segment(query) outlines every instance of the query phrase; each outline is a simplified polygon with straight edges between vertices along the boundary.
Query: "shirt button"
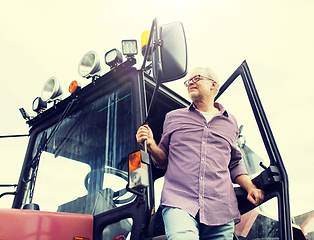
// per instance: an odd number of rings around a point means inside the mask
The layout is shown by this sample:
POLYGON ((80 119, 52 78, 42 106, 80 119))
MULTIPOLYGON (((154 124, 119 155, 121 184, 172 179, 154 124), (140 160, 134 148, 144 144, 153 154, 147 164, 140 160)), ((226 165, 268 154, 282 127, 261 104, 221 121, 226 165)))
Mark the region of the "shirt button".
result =
POLYGON ((200 199, 202 199, 202 196, 199 196, 200 199))
POLYGON ((202 161, 205 161, 205 158, 202 158, 202 161))
POLYGON ((204 178, 201 176, 200 179, 201 180, 204 178))

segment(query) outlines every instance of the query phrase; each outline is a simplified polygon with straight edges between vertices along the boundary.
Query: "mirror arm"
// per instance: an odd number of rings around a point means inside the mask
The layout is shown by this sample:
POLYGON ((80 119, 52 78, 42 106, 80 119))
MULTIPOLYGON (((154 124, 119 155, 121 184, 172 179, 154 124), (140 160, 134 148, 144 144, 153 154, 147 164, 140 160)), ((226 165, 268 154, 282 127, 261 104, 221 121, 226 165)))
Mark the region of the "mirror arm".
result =
MULTIPOLYGON (((148 124, 149 123, 149 119, 151 114, 151 110, 156 100, 157 95, 160 84, 159 80, 158 82, 157 80, 154 90, 147 113, 147 116, 143 124, 144 125, 148 124)), ((144 140, 143 145, 143 151, 146 152, 147 152, 147 142, 148 141, 144 140)))
POLYGON ((148 56, 148 54, 150 50, 149 50, 151 46, 152 37, 153 31, 154 33, 154 29, 156 26, 156 19, 154 19, 152 24, 149 36, 147 45, 144 56, 143 65, 142 63, 141 71, 145 71, 145 67, 148 56))
POLYGON ((159 80, 158 82, 157 80, 154 90, 151 101, 150 100, 150 104, 147 112, 147 116, 145 121, 144 124, 148 124, 151 113, 151 110, 156 100, 157 95, 160 84, 159 80))
MULTIPOLYGON (((146 125, 149 121, 149 118, 151 114, 151 110, 156 100, 157 95, 159 87, 161 83, 160 79, 162 75, 162 69, 161 52, 161 48, 163 43, 161 39, 160 38, 158 28, 157 19, 155 18, 153 22, 153 25, 155 25, 155 29, 156 28, 154 33, 155 35, 155 40, 153 44, 154 50, 156 47, 157 55, 158 66, 157 68, 156 77, 154 77, 154 81, 156 82, 156 86, 155 86, 151 101, 147 112, 147 116, 145 121, 146 125)), ((146 54, 147 52, 147 51, 148 47, 146 50, 146 54)))
POLYGON ((141 69, 141 71, 145 71, 146 69, 146 64, 150 50, 151 45, 152 45, 153 50, 152 52, 156 50, 158 51, 158 63, 159 73, 162 73, 161 53, 161 48, 163 44, 162 38, 161 40, 159 37, 159 33, 157 27, 157 21, 156 17, 153 21, 151 28, 150 33, 148 40, 147 46, 145 51, 143 63, 141 69), (155 38, 156 40, 151 44, 152 40, 153 36, 153 34, 155 34, 155 38))
MULTIPOLYGON (((145 54, 143 64, 141 69, 142 73, 145 69, 145 66, 149 50, 150 47, 153 34, 155 33, 155 40, 156 38, 157 40, 157 45, 154 41, 153 48, 157 47, 158 55, 158 69, 156 74, 156 78, 158 78, 153 80, 157 83, 156 84, 150 103, 145 121, 144 121, 143 125, 148 124, 151 113, 152 106, 154 105, 158 91, 160 85, 160 81, 157 80, 160 78, 162 72, 161 55, 161 48, 162 42, 159 38, 158 30, 157 26, 157 22, 156 17, 153 21, 148 41, 148 45, 145 51, 145 54), (155 32, 154 31, 155 28, 155 32)), ((146 139, 143 143, 143 151, 147 153, 147 142, 146 139)))
MULTIPOLYGON (((155 82, 157 82, 158 83, 162 75, 163 70, 162 68, 161 53, 162 39, 161 41, 160 36, 158 28, 157 19, 155 19, 156 28, 155 35, 155 39, 156 39, 154 43, 154 48, 156 48, 157 54, 157 58, 158 64, 155 82)), ((159 87, 160 84, 158 84, 158 86, 156 84, 155 90, 158 87, 159 87)))

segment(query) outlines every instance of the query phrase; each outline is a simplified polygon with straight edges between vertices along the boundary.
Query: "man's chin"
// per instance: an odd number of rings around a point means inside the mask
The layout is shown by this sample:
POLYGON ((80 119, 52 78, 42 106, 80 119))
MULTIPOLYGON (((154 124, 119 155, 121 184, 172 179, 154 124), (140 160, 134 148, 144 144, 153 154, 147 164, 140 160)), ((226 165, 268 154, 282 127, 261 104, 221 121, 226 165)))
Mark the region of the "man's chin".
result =
POLYGON ((192 102, 197 102, 197 101, 201 100, 201 96, 197 93, 190 93, 189 96, 192 102))

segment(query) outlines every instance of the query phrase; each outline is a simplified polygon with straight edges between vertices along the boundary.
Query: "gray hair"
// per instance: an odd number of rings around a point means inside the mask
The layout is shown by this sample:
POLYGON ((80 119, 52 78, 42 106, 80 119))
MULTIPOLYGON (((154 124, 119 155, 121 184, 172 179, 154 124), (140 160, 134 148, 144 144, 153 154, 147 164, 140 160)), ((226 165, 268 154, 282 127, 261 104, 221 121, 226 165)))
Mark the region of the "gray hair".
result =
POLYGON ((216 82, 217 83, 216 88, 215 96, 216 95, 217 95, 219 91, 220 86, 219 81, 219 79, 215 72, 210 68, 208 67, 197 67, 192 70, 194 71, 202 69, 206 71, 207 75, 208 76, 204 76, 210 78, 216 82))

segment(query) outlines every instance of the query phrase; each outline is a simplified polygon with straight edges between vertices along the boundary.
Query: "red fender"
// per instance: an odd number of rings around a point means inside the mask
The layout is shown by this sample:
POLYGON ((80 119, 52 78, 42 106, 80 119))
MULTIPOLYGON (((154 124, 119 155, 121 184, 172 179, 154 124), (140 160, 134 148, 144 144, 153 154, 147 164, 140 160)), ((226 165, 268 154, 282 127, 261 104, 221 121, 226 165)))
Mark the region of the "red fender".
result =
POLYGON ((50 212, 15 209, 0 209, 0 240, 15 240, 19 239, 30 240, 64 240, 71 240, 77 237, 92 240, 93 238, 93 215, 68 213, 50 212))

